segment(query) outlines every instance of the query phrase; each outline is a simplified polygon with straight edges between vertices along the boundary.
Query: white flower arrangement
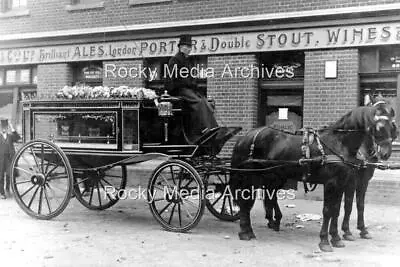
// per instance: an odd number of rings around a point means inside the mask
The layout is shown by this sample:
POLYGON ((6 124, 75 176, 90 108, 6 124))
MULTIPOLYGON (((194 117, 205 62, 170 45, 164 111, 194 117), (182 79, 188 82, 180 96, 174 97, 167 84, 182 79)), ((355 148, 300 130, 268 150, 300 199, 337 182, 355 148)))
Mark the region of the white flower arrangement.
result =
POLYGON ((99 99, 122 98, 127 98, 140 100, 145 99, 153 100, 158 97, 154 90, 140 87, 134 87, 122 86, 116 87, 98 86, 94 87, 88 86, 65 86, 56 93, 57 98, 64 99, 99 99))

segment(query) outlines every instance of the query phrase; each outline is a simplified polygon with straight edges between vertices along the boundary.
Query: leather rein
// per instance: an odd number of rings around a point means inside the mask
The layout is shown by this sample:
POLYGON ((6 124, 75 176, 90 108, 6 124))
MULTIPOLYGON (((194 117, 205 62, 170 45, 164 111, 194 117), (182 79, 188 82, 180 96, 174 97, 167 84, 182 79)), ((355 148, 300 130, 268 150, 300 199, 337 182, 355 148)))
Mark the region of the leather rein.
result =
MULTIPOLYGON (((361 159, 347 159, 331 147, 321 140, 319 133, 321 131, 328 130, 328 128, 327 128, 317 130, 309 129, 304 129, 303 146, 302 144, 303 157, 297 161, 297 164, 304 167, 303 179, 304 188, 306 193, 315 190, 318 184, 312 184, 310 189, 307 184, 307 177, 310 176, 310 163, 315 162, 320 162, 321 165, 332 163, 343 163, 359 169, 364 168, 368 165, 369 160, 378 155, 380 146, 392 142, 393 138, 389 138, 382 140, 376 140, 375 135, 368 130, 346 129, 332 129, 336 132, 365 132, 371 135, 372 141, 374 148, 373 154, 369 154, 365 160, 361 159), (316 140, 321 157, 312 159, 309 151, 309 143, 305 143, 304 140, 309 137, 308 134, 314 135, 314 140, 316 140), (331 151, 332 155, 326 155, 324 147, 331 151)), ((268 128, 286 133, 285 131, 268 126, 261 127, 253 137, 249 152, 249 160, 254 162, 253 155, 257 138, 262 131, 268 128)), ((276 168, 283 167, 287 165, 296 163, 296 161, 279 161, 279 162, 288 164, 282 164, 262 169, 233 169, 231 170, 244 171, 267 171, 276 168)), ((384 120, 389 120, 389 116, 375 116, 374 121, 384 120)), ((266 162, 273 162, 268 160, 260 160, 266 162)))

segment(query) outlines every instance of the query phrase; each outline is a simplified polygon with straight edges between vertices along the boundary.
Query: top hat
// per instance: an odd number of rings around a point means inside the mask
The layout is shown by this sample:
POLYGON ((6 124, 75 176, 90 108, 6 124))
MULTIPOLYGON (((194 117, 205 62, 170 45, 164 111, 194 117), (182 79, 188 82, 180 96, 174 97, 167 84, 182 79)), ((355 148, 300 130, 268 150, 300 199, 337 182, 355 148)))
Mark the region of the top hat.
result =
POLYGON ((8 123, 8 119, 1 119, 1 127, 2 129, 6 129, 7 128, 9 124, 8 123))
POLYGON ((186 35, 181 35, 180 38, 178 45, 178 46, 183 45, 192 46, 192 40, 191 35, 185 34, 186 35))

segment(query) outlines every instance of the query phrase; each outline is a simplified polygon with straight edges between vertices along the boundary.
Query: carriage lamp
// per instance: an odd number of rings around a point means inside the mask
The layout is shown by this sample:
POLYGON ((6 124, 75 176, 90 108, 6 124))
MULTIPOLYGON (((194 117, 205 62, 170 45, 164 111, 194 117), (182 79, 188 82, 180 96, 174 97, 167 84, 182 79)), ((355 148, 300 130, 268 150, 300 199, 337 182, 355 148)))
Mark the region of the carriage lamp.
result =
POLYGON ((158 114, 162 119, 163 117, 164 125, 164 132, 165 142, 168 142, 168 122, 169 118, 173 116, 173 105, 170 96, 166 90, 163 95, 162 94, 157 107, 158 109, 158 114))
POLYGON ((172 117, 173 115, 173 105, 170 99, 170 95, 169 95, 166 90, 165 93, 162 95, 158 104, 158 115, 161 117, 172 117))
POLYGON ((173 116, 172 107, 172 103, 167 101, 165 102, 160 102, 158 106, 158 115, 161 117, 169 117, 173 116))

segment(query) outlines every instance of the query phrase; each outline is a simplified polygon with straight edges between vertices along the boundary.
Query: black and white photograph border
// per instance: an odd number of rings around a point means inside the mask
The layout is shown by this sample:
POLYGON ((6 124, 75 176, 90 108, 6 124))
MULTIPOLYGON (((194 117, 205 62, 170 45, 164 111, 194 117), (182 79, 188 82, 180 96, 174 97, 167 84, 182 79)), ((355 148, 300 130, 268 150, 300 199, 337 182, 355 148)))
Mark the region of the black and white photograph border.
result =
POLYGON ((400 144, 398 137, 400 105, 400 0, 313 0, 113 0, 0 0, 0 256, 2 266, 338 266, 395 266, 400 260, 400 144))

